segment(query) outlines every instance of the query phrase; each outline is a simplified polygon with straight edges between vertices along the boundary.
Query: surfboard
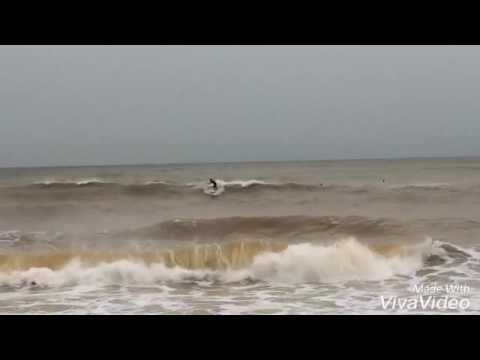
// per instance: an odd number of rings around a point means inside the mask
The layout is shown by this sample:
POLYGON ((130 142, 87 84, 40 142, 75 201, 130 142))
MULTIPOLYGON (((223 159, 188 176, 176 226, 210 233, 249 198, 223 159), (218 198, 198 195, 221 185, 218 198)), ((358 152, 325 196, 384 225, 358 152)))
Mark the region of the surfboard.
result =
POLYGON ((223 186, 219 185, 217 187, 215 190, 211 184, 204 189, 204 193, 211 196, 218 196, 222 194, 225 190, 223 186))

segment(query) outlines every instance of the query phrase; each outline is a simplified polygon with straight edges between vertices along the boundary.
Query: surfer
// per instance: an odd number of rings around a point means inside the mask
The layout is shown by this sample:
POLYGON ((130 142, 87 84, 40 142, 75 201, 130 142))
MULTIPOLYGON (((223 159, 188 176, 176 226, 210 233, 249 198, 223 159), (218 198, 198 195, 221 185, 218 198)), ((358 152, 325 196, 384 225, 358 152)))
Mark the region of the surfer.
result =
POLYGON ((209 180, 210 185, 211 183, 212 185, 214 190, 217 190, 217 185, 216 181, 211 178, 209 180))

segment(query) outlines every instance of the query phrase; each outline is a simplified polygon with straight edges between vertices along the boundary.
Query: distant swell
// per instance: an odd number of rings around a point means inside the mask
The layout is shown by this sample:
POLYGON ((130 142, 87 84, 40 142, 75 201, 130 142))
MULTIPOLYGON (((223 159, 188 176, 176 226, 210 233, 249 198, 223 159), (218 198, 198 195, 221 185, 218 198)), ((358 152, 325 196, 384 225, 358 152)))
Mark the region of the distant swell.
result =
POLYGON ((374 243, 402 241, 406 239, 417 240, 425 236, 433 236, 443 238, 453 238, 459 234, 475 239, 480 231, 480 222, 461 218, 445 218, 408 220, 401 221, 391 218, 380 218, 360 216, 313 216, 292 215, 288 216, 241 216, 213 218, 186 218, 162 221, 149 226, 108 230, 74 232, 28 231, 0 229, 0 255, 2 250, 48 250, 55 249, 59 251, 76 243, 95 248, 114 245, 118 248, 131 245, 140 246, 165 246, 172 243, 181 244, 195 243, 206 244, 213 242, 221 244, 231 241, 273 241, 291 244, 308 241, 323 241, 351 236, 374 243))
POLYGON ((403 225, 388 219, 374 219, 358 216, 349 216, 345 217, 331 216, 316 217, 308 216, 282 216, 278 217, 234 217, 211 219, 179 219, 160 223, 156 225, 136 230, 123 232, 121 235, 125 237, 139 237, 156 239, 199 240, 221 239, 233 236, 247 236, 259 238, 295 238, 300 236, 324 233, 363 236, 377 236, 391 234, 401 234, 405 232, 403 225))
MULTIPOLYGON (((480 186, 456 187, 441 183, 423 184, 408 184, 391 186, 371 185, 347 185, 322 183, 318 184, 306 184, 291 182, 270 182, 253 179, 247 180, 231 180, 227 181, 218 179, 216 183, 225 190, 221 194, 220 198, 234 199, 240 196, 246 199, 266 197, 270 199, 275 198, 295 199, 302 195, 308 196, 314 194, 319 196, 328 194, 358 196, 366 197, 371 201, 421 202, 430 197, 437 196, 463 195, 467 196, 480 192, 480 186)), ((125 183, 111 182, 100 179, 81 179, 64 181, 47 180, 24 186, 0 187, 0 195, 25 200, 85 200, 101 198, 105 200, 120 196, 134 198, 138 197, 179 198, 195 197, 207 200, 212 198, 205 196, 204 191, 209 184, 205 182, 175 183, 157 180, 153 180, 142 183, 125 183)))

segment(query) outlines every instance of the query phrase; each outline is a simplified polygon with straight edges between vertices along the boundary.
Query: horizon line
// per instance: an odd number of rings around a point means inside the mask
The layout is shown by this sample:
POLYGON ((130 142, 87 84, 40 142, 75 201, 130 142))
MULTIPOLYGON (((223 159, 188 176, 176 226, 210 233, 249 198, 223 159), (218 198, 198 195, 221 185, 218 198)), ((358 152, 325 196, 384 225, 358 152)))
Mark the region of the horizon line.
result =
POLYGON ((118 167, 151 166, 164 166, 187 165, 205 165, 226 164, 273 163, 304 162, 338 161, 370 161, 393 160, 424 160, 447 159, 457 159, 480 158, 480 155, 459 155, 457 156, 421 156, 373 158, 338 158, 320 159, 298 160, 256 160, 250 161, 246 160, 226 161, 210 161, 188 162, 147 163, 127 163, 92 165, 50 165, 28 166, 0 166, 0 169, 35 169, 58 168, 69 168, 92 167, 118 167))

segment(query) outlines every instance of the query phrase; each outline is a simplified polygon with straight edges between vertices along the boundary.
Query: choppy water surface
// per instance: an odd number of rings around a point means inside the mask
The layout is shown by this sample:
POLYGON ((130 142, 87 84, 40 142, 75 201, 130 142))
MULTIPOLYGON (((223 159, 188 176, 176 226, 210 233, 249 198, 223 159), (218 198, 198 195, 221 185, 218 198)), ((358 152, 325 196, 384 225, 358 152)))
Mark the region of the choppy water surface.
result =
POLYGON ((324 161, 310 162, 21 169, 0 169, 0 313, 55 314, 283 314, 478 313, 480 309, 478 292, 480 285, 480 159, 419 159, 415 160, 324 161), (223 191, 216 197, 204 192, 209 177, 216 178, 223 191), (454 305, 463 300, 462 307, 454 305))

